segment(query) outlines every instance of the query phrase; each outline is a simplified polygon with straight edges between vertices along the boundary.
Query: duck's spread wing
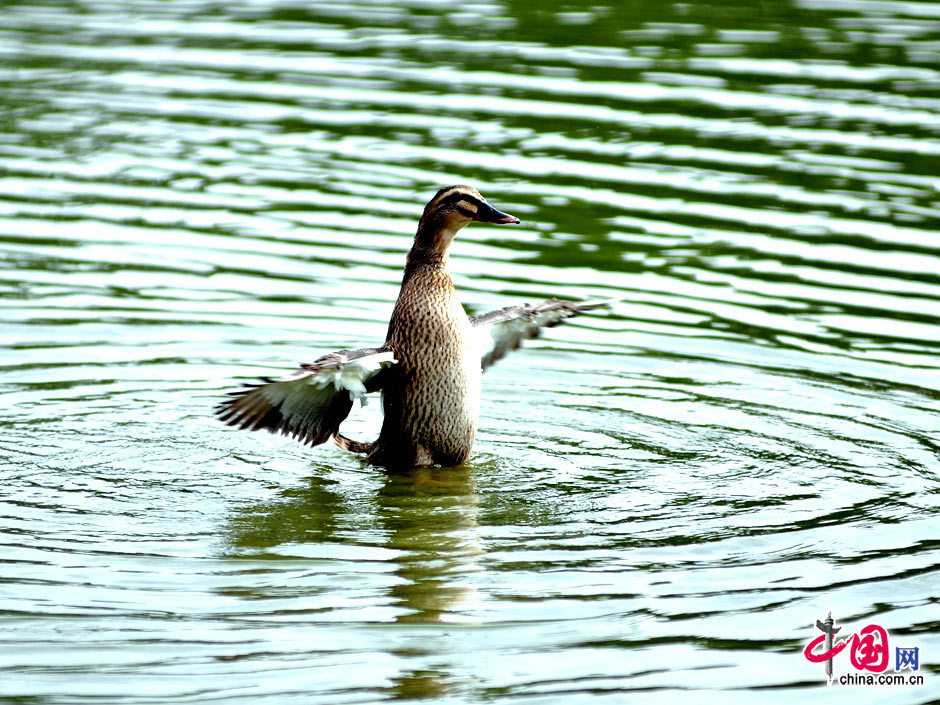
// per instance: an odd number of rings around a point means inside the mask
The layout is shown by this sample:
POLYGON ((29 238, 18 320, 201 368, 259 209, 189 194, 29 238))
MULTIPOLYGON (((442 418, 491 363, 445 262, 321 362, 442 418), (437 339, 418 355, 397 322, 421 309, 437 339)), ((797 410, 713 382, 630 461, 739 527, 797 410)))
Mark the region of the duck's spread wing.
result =
POLYGON ((257 430, 263 429, 288 435, 306 444, 315 445, 323 443, 338 431, 339 426, 349 413, 353 400, 381 388, 384 370, 397 363, 391 350, 383 348, 369 348, 357 350, 344 350, 328 354, 309 364, 303 364, 297 372, 281 379, 264 378, 259 382, 230 393, 229 398, 216 407, 216 415, 225 423, 242 429, 257 430))
POLYGON ((484 370, 513 350, 519 348, 524 340, 537 337, 544 328, 554 326, 569 318, 589 310, 609 305, 609 301, 569 302, 550 300, 537 304, 529 304, 508 307, 472 317, 471 322, 477 335, 477 341, 481 348, 481 363, 484 370))

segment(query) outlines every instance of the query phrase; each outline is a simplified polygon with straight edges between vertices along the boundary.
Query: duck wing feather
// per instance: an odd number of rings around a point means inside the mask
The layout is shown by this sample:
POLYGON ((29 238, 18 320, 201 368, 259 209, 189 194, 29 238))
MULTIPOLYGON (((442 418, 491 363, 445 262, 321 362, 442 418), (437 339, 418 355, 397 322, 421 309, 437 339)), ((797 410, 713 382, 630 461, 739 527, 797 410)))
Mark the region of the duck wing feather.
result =
POLYGON ((471 323, 476 333, 481 352, 481 366, 485 370, 497 361, 521 346, 524 340, 538 337, 544 328, 556 326, 567 319, 593 309, 609 305, 610 301, 573 302, 553 300, 549 300, 535 304, 527 304, 507 307, 472 317, 471 323))
POLYGON ((385 347, 332 352, 319 358, 312 363, 301 364, 300 369, 288 376, 277 379, 268 377, 229 393, 228 398, 217 406, 215 412, 218 418, 228 425, 249 430, 264 430, 289 436, 303 443, 313 446, 323 443, 338 432, 339 427, 349 414, 354 399, 364 399, 366 394, 382 389, 385 371, 396 363, 393 352, 385 347))

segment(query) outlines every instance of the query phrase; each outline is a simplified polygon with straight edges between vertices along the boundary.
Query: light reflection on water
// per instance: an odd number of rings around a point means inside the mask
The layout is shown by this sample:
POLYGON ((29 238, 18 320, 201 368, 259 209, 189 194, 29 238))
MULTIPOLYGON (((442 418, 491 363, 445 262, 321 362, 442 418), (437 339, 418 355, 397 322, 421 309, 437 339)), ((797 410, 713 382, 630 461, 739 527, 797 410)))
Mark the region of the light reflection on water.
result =
MULTIPOLYGON (((11 4, 0 10, 0 249, 0 350, 3 568, 0 572, 0 697, 31 702, 349 702, 425 698, 447 701, 585 702, 694 697, 697 701, 882 702, 878 689, 822 689, 822 671, 799 656, 815 620, 829 610, 850 629, 876 620, 903 645, 918 645, 930 677, 940 645, 936 599, 940 277, 940 98, 940 14, 937 3, 846 0, 549 6, 526 3, 248 3, 227 7, 194 1, 11 4), (422 203, 439 184, 468 181, 525 222, 515 229, 475 226, 462 233, 451 264, 467 305, 474 311, 550 296, 624 298, 612 310, 562 326, 486 373, 481 433, 471 462, 463 468, 389 477, 330 446, 311 451, 280 438, 231 432, 208 416, 221 389, 332 350, 381 342, 422 203)), ((375 403, 352 416, 349 435, 368 439, 380 423, 375 403)), ((928 702, 927 689, 894 689, 891 702, 928 702)))

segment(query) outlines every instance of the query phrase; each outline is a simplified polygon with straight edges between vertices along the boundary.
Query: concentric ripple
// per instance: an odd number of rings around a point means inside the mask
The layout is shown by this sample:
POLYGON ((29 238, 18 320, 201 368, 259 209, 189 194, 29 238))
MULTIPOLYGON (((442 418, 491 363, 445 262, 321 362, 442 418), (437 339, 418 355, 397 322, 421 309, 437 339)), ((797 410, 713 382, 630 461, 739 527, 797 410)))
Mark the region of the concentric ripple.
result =
MULTIPOLYGON (((27 703, 360 703, 427 698, 450 703, 722 702, 927 703, 933 687, 825 689, 822 670, 800 655, 817 619, 829 611, 850 630, 870 621, 888 628, 896 645, 918 646, 926 678, 938 678, 940 541, 940 3, 885 0, 675 3, 383 2, 12 1, 0 9, 0 471, 0 700, 27 703), (422 202, 441 184, 467 181, 525 222, 513 229, 475 225, 461 233, 451 262, 466 305, 475 311, 547 297, 619 299, 610 311, 579 318, 503 361, 486 374, 481 433, 468 466, 390 477, 329 446, 310 450, 280 438, 230 431, 210 417, 224 388, 335 349, 381 343, 422 202)), ((374 404, 353 412, 350 436, 374 436, 380 413, 374 404)))

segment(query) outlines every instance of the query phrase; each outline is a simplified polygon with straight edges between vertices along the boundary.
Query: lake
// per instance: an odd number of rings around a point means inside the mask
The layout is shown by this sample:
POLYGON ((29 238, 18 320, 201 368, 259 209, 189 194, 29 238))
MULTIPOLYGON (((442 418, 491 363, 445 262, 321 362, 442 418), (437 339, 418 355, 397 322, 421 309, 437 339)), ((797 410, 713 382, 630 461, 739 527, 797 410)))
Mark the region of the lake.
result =
MULTIPOLYGON (((371 703, 390 700, 523 705, 690 701, 698 703, 926 703, 936 696, 940 661, 940 3, 887 0, 644 2, 397 1, 11 1, 0 7, 0 595, 0 700, 11 703, 371 703), (475 224, 460 233, 451 257, 455 280, 471 313, 550 297, 620 301, 552 330, 486 371, 480 433, 465 466, 390 475, 329 444, 311 450, 282 437, 233 431, 211 417, 223 392, 260 375, 278 375, 331 350, 381 344, 421 208, 439 186, 467 182, 524 223, 514 228, 475 224), (801 653, 829 611, 847 635, 872 622, 888 630, 893 647, 919 647, 924 686, 826 688, 823 668, 801 653)), ((378 435, 380 403, 355 409, 343 431, 363 441, 378 435)), ((836 676, 853 671, 846 652, 835 659, 836 676)))

